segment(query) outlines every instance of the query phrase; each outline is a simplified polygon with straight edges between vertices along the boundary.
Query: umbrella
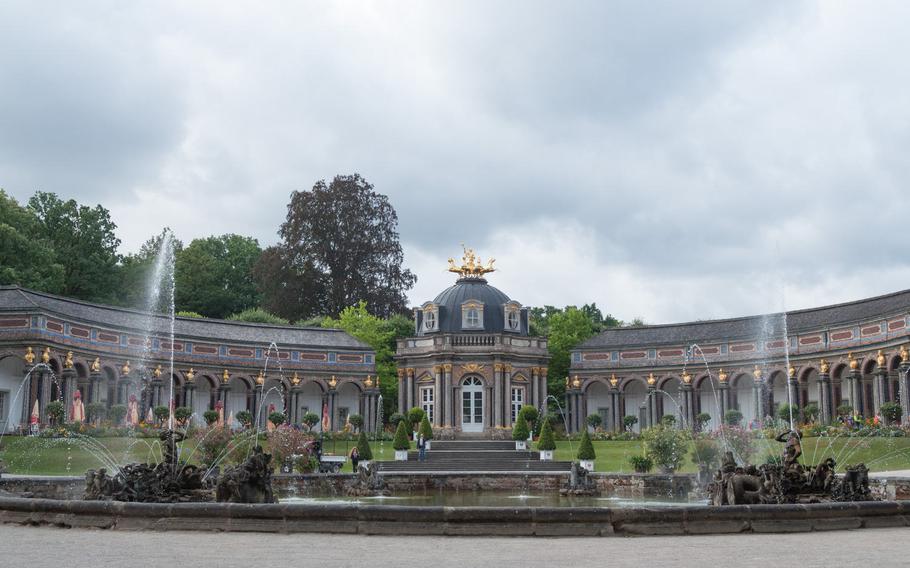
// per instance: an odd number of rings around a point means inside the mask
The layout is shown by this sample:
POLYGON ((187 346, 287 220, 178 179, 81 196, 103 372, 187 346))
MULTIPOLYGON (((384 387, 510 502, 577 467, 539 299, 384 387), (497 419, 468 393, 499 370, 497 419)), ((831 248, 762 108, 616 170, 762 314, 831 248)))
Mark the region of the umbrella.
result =
POLYGON ((38 400, 36 398, 30 418, 30 424, 38 424, 40 419, 40 413, 38 400))
POLYGON ((328 405, 326 400, 323 405, 322 422, 322 431, 325 432, 329 431, 330 425, 330 421, 328 405))

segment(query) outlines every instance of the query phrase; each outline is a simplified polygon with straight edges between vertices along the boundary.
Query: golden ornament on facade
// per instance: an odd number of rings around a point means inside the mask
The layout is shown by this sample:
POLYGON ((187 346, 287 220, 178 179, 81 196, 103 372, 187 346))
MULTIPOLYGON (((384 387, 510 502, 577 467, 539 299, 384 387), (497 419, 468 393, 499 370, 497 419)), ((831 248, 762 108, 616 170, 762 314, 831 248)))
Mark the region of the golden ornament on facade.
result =
POLYGON ((579 389, 581 385, 581 381, 578 375, 575 375, 574 379, 572 383, 573 387, 577 389, 578 387, 579 389))
POLYGON ((404 369, 400 368, 398 368, 397 371, 397 375, 399 379, 400 380, 404 378, 404 369))
POLYGON ((433 373, 436 374, 440 374, 442 371, 442 366, 440 365, 434 365, 433 368, 433 373))
POLYGON ((691 375, 686 371, 685 370, 682 374, 682 379, 685 384, 690 384, 692 379, 691 375))
POLYGON ((788 376, 790 379, 794 379, 796 375, 796 368, 791 364, 788 369, 788 376))
POLYGON ((859 362, 854 356, 852 352, 848 353, 849 368, 852 370, 857 370, 858 368, 859 362))
POLYGON ((883 350, 878 350, 878 353, 876 361, 879 368, 884 369, 886 364, 886 357, 884 354, 883 350))
POLYGON ((502 372, 504 367, 503 364, 499 363, 494 363, 494 372, 502 372))
POLYGON ((96 373, 100 372, 101 368, 101 366, 100 357, 96 357, 96 358, 92 363, 90 368, 92 373, 96 373))
POLYGON ((195 378, 195 372, 194 368, 191 367, 186 373, 186 378, 187 382, 192 383, 194 382, 195 378))
POLYGON ((227 369, 224 369, 222 375, 221 379, 223 383, 227 384, 230 380, 231 375, 227 369))
POLYGON ((301 380, 297 372, 294 372, 294 373, 290 380, 292 386, 298 386, 301 381, 301 380))
POLYGON ((512 373, 513 368, 511 364, 504 364, 503 367, 504 372, 512 373))
POLYGON ((728 375, 721 367, 718 374, 718 378, 721 383, 726 383, 728 376, 728 375))
POLYGON ((762 376, 762 372, 759 365, 755 364, 753 372, 753 376, 756 381, 760 381, 762 376))
POLYGON ((260 386, 264 385, 266 379, 264 371, 260 370, 255 380, 256 384, 260 386))
POLYGON ((29 365, 31 365, 34 363, 36 356, 32 347, 27 347, 25 355, 23 357, 24 361, 29 365))
POLYGON ((484 274, 495 271, 494 264, 496 260, 491 258, 484 266, 482 259, 476 255, 473 249, 467 248, 462 244, 463 249, 462 266, 456 266, 454 258, 448 258, 448 271, 454 273, 459 274, 461 278, 482 278, 484 274))
POLYGON ((337 384, 337 380, 335 376, 333 375, 332 375, 330 380, 328 383, 329 387, 333 389, 335 388, 337 384))
POLYGON ((408 377, 413 377, 415 374, 415 369, 413 368, 406 368, 406 373, 408 377))
POLYGON ((821 359, 820 364, 820 372, 823 374, 828 374, 829 372, 830 366, 826 359, 821 359))
POLYGON ((153 378, 156 379, 160 379, 160 378, 162 374, 162 366, 159 364, 153 371, 153 378))
POLYGON ((46 347, 43 352, 41 358, 42 362, 45 364, 49 364, 51 357, 50 351, 50 347, 46 347))
POLYGON ((364 381, 364 383, 367 388, 371 388, 373 384, 373 381, 370 375, 368 375, 364 381))
POLYGON ((447 364, 443 364, 443 368, 444 372, 449 373, 451 373, 452 369, 452 364, 448 363, 447 364))
POLYGON ((902 363, 907 363, 910 359, 910 351, 908 351, 908 349, 906 345, 902 345, 899 354, 900 352, 900 358, 902 363))
POLYGON ((656 377, 655 379, 654 375, 652 371, 647 378, 647 382, 649 386, 654 386, 656 382, 656 377))
POLYGON ((64 363, 64 369, 72 369, 74 366, 74 362, 73 357, 74 355, 72 351, 68 351, 65 358, 64 363))
POLYGON ((618 380, 615 374, 611 374, 611 376, 609 380, 610 383, 613 388, 616 388, 619 382, 619 378, 618 380))
POLYGON ((474 363, 470 363, 465 365, 461 365, 463 370, 468 373, 478 373, 482 371, 485 365, 474 363))
POLYGON ((130 363, 129 361, 126 361, 122 367, 121 370, 121 375, 123 376, 127 376, 131 373, 130 363))

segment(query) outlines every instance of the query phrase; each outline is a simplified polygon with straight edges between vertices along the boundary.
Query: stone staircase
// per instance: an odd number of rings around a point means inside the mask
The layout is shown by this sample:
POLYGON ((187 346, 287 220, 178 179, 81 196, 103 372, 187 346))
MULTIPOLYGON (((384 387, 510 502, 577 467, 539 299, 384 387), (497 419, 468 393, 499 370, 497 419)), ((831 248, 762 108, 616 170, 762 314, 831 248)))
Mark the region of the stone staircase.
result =
POLYGON ((527 450, 515 450, 515 443, 511 441, 465 440, 441 440, 431 442, 431 450, 427 451, 426 461, 418 462, 418 452, 414 451, 409 452, 407 461, 390 461, 376 462, 381 473, 516 473, 557 472, 568 472, 572 462, 544 461, 539 460, 539 452, 527 450))

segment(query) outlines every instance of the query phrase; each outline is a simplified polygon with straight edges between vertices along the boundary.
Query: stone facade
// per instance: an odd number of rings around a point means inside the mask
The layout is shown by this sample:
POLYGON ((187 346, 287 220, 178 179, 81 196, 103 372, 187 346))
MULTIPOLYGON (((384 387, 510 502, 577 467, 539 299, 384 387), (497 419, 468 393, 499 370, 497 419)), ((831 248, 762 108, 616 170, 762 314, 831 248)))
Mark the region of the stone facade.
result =
POLYGON ((0 287, 0 430, 17 430, 27 425, 37 402, 41 425, 49 421, 45 409, 50 400, 62 400, 69 414, 77 390, 84 403, 127 404, 130 397, 136 397, 143 420, 151 407, 167 404, 172 384, 175 406, 191 407, 197 421, 205 411, 223 405, 226 420, 241 410, 250 410, 264 424, 270 407, 287 412, 291 421, 299 424, 305 412, 328 413, 329 430, 341 429, 348 414, 364 415, 366 428, 372 432, 378 417, 376 408, 379 391, 375 378, 375 354, 369 347, 341 330, 267 325, 208 319, 176 318, 173 342, 168 335, 169 321, 162 316, 63 298, 14 287, 0 287))
POLYGON ((599 413, 606 429, 621 430, 625 415, 639 418, 635 429, 655 423, 665 414, 676 414, 678 424, 694 426, 697 413, 712 415, 708 427, 716 426, 727 410, 736 409, 743 413, 745 424, 755 426, 776 415, 781 404, 793 403, 801 414, 810 403, 818 406, 818 419, 825 424, 837 419, 839 405, 850 405, 855 414, 870 417, 879 415, 883 402, 900 402, 905 419, 910 415, 908 373, 910 366, 906 345, 910 335, 910 290, 849 303, 772 315, 678 324, 609 329, 578 346, 573 352, 567 392, 571 430, 583 428, 587 415, 599 413))

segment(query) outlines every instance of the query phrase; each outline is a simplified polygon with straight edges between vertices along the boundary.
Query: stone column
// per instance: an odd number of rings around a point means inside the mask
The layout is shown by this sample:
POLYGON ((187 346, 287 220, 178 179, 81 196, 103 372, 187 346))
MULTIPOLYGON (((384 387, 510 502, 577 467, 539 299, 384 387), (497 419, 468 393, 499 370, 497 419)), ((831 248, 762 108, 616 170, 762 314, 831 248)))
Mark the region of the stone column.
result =
POLYGON ((493 424, 498 427, 503 425, 501 394, 503 379, 503 364, 496 362, 498 363, 494 363, 493 386, 493 424))
POLYGON ((42 372, 40 382, 41 389, 40 391, 39 414, 39 422, 43 424, 47 423, 48 421, 46 410, 47 405, 50 401, 51 381, 51 376, 50 372, 42 372))
POLYGON ((328 408, 329 412, 330 424, 329 430, 334 432, 337 428, 337 421, 335 404, 337 391, 333 388, 330 387, 328 394, 328 408))
POLYGON ((462 411, 461 388, 462 387, 455 385, 452 390, 453 398, 452 414, 453 422, 453 427, 460 429, 462 424, 462 411))
POLYGON ((434 387, 434 409, 433 426, 440 427, 444 425, 443 415, 443 410, 445 397, 444 395, 442 365, 435 365, 433 368, 435 380, 434 387))
POLYGON ((290 401, 291 409, 290 416, 291 424, 299 424, 302 417, 299 414, 299 396, 301 391, 301 387, 298 383, 297 385, 292 385, 290 389, 290 401))
POLYGON ((854 407, 854 413, 865 416, 866 412, 863 388, 862 373, 859 369, 855 369, 850 372, 852 379, 851 403, 854 407))
MULTIPOLYGON (((833 416, 832 407, 832 388, 830 376, 828 372, 819 373, 818 379, 819 419, 822 424, 830 424, 833 416)), ((822 370, 827 369, 827 364, 822 365, 822 370)))
POLYGON ((537 367, 532 367, 529 371, 529 384, 528 388, 529 404, 533 405, 536 408, 540 409, 541 405, 538 396, 538 373, 539 371, 537 367))
POLYGON ((646 409, 647 427, 652 427, 658 422, 657 413, 657 404, 656 383, 649 383, 647 388, 646 403, 646 409))
POLYGON ((797 376, 794 374, 788 376, 787 383, 789 401, 794 407, 794 419, 798 418, 798 417, 801 412, 801 408, 799 394, 799 386, 797 376))
POLYGON ((763 392, 762 385, 763 387, 763 378, 760 372, 753 375, 753 381, 752 385, 753 395, 753 412, 755 419, 759 424, 763 424, 764 420, 764 411, 762 402, 763 392))
POLYGON ((717 417, 717 424, 720 425, 724 424, 724 416, 730 408, 730 402, 729 383, 728 385, 725 375, 724 380, 720 380, 717 385, 719 397, 720 406, 719 410, 721 415, 717 417))
POLYGON ((264 428, 267 416, 262 416, 262 414, 267 414, 267 409, 262 409, 261 406, 263 394, 264 384, 254 383, 253 390, 253 420, 257 428, 264 428))
POLYGON ((70 421, 73 398, 73 394, 75 389, 75 378, 76 374, 73 368, 63 370, 63 387, 64 395, 63 400, 65 407, 65 421, 70 421))
POLYGON ((405 375, 405 371, 402 367, 397 369, 398 391, 398 411, 403 414, 407 411, 406 404, 406 387, 404 379, 405 375))
POLYGON ((688 428, 694 430, 694 425, 693 388, 690 382, 683 381, 680 386, 683 400, 682 403, 682 422, 684 423, 679 425, 680 428, 688 428))
POLYGON ((885 394, 885 390, 887 382, 887 371, 885 367, 878 367, 873 377, 873 403, 874 407, 873 411, 873 415, 880 415, 881 406, 887 399, 885 394))
POLYGON ((505 427, 512 427, 511 410, 511 382, 512 366, 509 364, 503 364, 503 376, 501 394, 501 407, 503 414, 503 422, 505 427))
POLYGON ((443 412, 444 426, 450 427, 454 427, 454 420, 453 416, 454 406, 458 402, 456 398, 452 383, 452 365, 448 363, 443 365, 444 381, 443 392, 444 390, 443 412))
POLYGON ((414 394, 414 378, 415 370, 412 368, 406 368, 406 405, 405 413, 415 406, 414 394))
POLYGON ((483 425, 485 429, 496 426, 493 420, 493 400, 495 391, 494 386, 490 386, 485 388, 485 394, 483 404, 484 404, 483 425))
POLYGON ((910 400, 907 399, 910 397, 910 377, 907 376, 910 374, 910 360, 903 359, 898 370, 899 376, 899 394, 901 409, 901 421, 904 426, 910 423, 910 400))
POLYGON ((195 398, 196 382, 191 381, 187 381, 184 386, 184 399, 185 397, 184 405, 192 410, 196 407, 194 406, 195 398))
POLYGON ((615 432, 621 432, 623 427, 622 424, 621 401, 621 395, 618 386, 611 386, 609 390, 610 394, 611 404, 610 429, 615 432))
POLYGON ((228 419, 231 414, 230 394, 231 388, 229 384, 223 383, 222 384, 219 389, 220 390, 219 397, 222 403, 223 407, 223 413, 224 423, 227 424, 228 419))
POLYGON ((547 405, 548 392, 547 379, 547 367, 541 367, 539 377, 540 385, 538 391, 538 395, 542 406, 546 407, 547 405))

